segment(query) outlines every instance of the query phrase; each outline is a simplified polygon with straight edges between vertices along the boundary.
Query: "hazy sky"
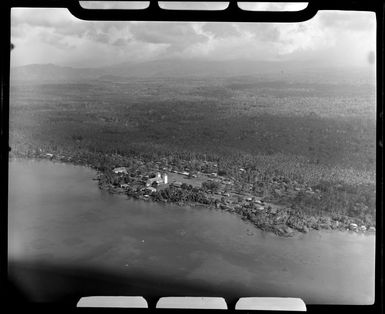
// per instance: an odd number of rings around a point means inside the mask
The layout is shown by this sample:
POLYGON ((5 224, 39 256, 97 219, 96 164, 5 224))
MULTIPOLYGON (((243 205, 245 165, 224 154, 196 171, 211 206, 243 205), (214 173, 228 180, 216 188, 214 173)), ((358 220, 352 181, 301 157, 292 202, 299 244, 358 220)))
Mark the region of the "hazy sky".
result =
MULTIPOLYGON (((50 63, 80 67, 92 67, 132 61, 144 61, 162 58, 201 58, 217 60, 222 59, 283 60, 311 60, 320 65, 324 64, 331 65, 337 63, 349 66, 363 66, 369 63, 369 55, 375 51, 375 14, 366 12, 338 12, 324 11, 319 13, 311 20, 301 23, 257 23, 207 23, 143 22, 101 22, 81 21, 74 17, 65 9, 12 9, 12 41, 15 45, 11 58, 12 66, 36 63, 50 63)), ((268 10, 271 5, 264 6, 268 10)))

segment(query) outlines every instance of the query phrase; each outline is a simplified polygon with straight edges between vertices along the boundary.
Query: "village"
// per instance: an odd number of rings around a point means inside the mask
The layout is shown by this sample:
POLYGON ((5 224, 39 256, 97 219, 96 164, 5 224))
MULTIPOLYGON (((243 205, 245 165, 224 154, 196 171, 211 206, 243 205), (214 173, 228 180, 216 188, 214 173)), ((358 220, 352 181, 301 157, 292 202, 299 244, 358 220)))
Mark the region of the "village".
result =
MULTIPOLYGON (((124 194, 130 198, 167 204, 170 203, 182 206, 202 207, 234 213, 262 230, 272 232, 280 236, 289 237, 301 233, 306 233, 312 230, 336 230, 360 233, 375 233, 375 224, 358 218, 340 214, 316 214, 298 209, 299 199, 310 201, 325 198, 324 192, 303 183, 280 175, 265 176, 251 184, 249 178, 251 173, 257 172, 246 168, 240 167, 227 171, 221 170, 216 161, 198 160, 193 167, 191 161, 179 160, 175 162, 169 162, 170 158, 162 158, 157 161, 135 157, 126 157, 118 155, 101 156, 88 154, 76 154, 64 152, 57 154, 39 149, 18 157, 26 158, 48 159, 52 161, 67 162, 91 167, 98 171, 96 179, 100 188, 114 194, 124 194), (107 160, 100 164, 101 157, 107 160)), ((361 210, 366 205, 357 203, 357 211, 361 210)))
MULTIPOLYGON (((306 233, 313 229, 318 230, 344 230, 363 233, 368 232, 375 232, 375 226, 366 226, 346 217, 331 218, 326 216, 315 217, 291 208, 290 203, 301 193, 310 197, 321 197, 321 192, 303 184, 298 184, 289 187, 283 178, 276 178, 271 181, 273 193, 267 196, 262 189, 256 192, 252 185, 243 185, 241 190, 236 187, 240 185, 236 178, 218 174, 218 165, 214 162, 203 161, 204 167, 199 171, 192 171, 187 167, 178 170, 175 166, 164 166, 159 162, 151 163, 153 169, 143 174, 133 177, 128 168, 120 166, 112 169, 114 179, 106 186, 111 193, 123 193, 140 200, 166 203, 170 202, 183 206, 203 206, 235 213, 253 224, 260 229, 272 232, 281 236, 292 236, 299 232, 306 233)), ((105 187, 106 181, 102 179, 103 173, 99 178, 100 185, 105 187)), ((243 168, 237 169, 241 174, 247 171, 243 168)))

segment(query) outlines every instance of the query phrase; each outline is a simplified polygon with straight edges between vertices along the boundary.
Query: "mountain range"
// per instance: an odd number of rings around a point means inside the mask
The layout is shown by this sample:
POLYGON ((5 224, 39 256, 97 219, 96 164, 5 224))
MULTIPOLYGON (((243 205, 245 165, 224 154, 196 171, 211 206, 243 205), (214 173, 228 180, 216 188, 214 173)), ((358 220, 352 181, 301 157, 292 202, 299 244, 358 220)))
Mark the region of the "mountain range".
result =
MULTIPOLYGON (((179 59, 175 60, 167 59, 137 63, 125 63, 102 67, 94 68, 79 68, 49 64, 36 64, 14 67, 11 68, 11 82, 74 82, 92 80, 112 81, 121 80, 132 78, 138 78, 167 77, 171 78, 186 77, 221 77, 244 76, 255 76, 272 74, 277 77, 286 73, 321 72, 328 73, 346 71, 346 69, 339 69, 323 67, 316 68, 309 62, 286 62, 264 61, 248 61, 240 60, 218 61, 195 59, 179 59)), ((368 68, 356 70, 357 74, 361 75, 368 71, 369 67, 368 68)))

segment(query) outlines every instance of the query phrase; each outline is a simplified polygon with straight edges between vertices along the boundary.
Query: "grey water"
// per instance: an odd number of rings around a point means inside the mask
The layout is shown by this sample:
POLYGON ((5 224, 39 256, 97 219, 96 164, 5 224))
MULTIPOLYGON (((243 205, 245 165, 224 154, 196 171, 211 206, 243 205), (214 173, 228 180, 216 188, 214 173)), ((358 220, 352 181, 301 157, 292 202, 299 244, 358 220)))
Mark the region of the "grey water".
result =
POLYGON ((43 265, 44 271, 48 264, 53 269, 77 269, 76 286, 63 277, 75 276, 73 271, 56 278, 51 271, 39 276, 33 268, 10 267, 9 276, 32 301, 53 301, 73 289, 80 293, 101 293, 105 295, 151 293, 157 294, 168 293, 187 295, 210 294, 220 296, 222 292, 239 296, 264 296, 299 297, 309 304, 370 304, 374 303, 375 236, 347 232, 315 231, 290 238, 282 238, 270 233, 262 232, 235 214, 204 208, 181 207, 127 199, 125 195, 112 195, 105 191, 100 190, 95 180, 96 172, 89 168, 48 161, 24 160, 14 160, 9 163, 8 258, 10 265, 43 265), (90 278, 81 276, 82 270, 98 270, 96 279, 103 284, 78 286, 90 278), (183 287, 177 290, 169 290, 173 284, 183 287), (136 285, 131 284, 133 276, 139 281, 136 285), (29 276, 25 275, 28 268, 29 276))

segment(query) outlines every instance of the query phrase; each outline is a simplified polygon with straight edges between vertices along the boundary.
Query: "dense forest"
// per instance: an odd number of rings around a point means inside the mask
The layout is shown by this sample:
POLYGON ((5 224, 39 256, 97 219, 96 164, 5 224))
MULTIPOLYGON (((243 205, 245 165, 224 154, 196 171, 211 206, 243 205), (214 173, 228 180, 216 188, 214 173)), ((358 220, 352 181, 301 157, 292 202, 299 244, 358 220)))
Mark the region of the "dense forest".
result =
MULTIPOLYGON (((290 205, 292 210, 320 215, 342 214, 361 219, 361 223, 375 225, 375 87, 366 83, 326 83, 273 80, 265 81, 255 77, 217 78, 179 78, 117 79, 112 77, 79 84, 62 83, 26 84, 14 84, 11 90, 10 135, 11 156, 42 156, 46 154, 65 157, 67 161, 89 165, 105 173, 122 164, 133 171, 147 172, 158 162, 163 166, 192 171, 214 171, 220 176, 233 178, 239 193, 247 191, 271 201, 290 205), (289 199, 282 193, 302 184, 322 193, 320 197, 301 191, 289 199), (216 165, 216 169, 204 169, 211 163, 216 165)), ((157 199, 166 198, 165 192, 175 198, 205 200, 201 191, 183 186, 184 193, 171 190, 158 193, 157 199)), ((110 183, 116 180, 111 176, 110 183)))

